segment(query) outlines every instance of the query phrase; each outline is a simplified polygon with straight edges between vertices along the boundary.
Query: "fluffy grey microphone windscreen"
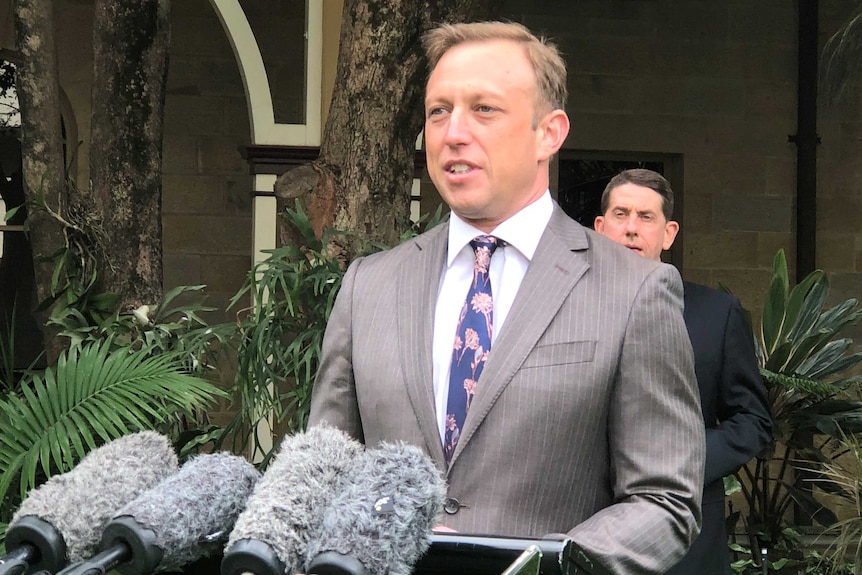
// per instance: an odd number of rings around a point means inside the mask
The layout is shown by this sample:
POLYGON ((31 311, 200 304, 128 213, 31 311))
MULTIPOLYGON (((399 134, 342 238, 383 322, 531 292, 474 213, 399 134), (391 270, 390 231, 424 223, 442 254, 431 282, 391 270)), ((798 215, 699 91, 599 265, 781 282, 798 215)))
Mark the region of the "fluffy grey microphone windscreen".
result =
POLYGON ((245 507, 260 474, 245 458, 224 452, 196 456, 188 460, 177 473, 126 505, 107 526, 102 543, 103 550, 118 540, 129 544, 132 550, 132 560, 118 569, 122 572, 143 573, 175 569, 220 550, 236 520, 245 507))
MULTIPOLYGON (((275 458, 258 484, 248 503, 247 509, 241 514, 229 538, 225 559, 230 563, 231 547, 235 552, 234 559, 239 557, 238 549, 249 543, 275 555, 288 574, 302 570, 309 542, 318 535, 324 510, 349 474, 356 458, 363 450, 363 446, 339 430, 325 426, 316 426, 303 433, 297 433, 284 439, 275 458)), ((240 573, 248 569, 244 564, 245 559, 240 558, 234 565, 240 573)))
POLYGON ((445 479, 435 463, 419 448, 401 443, 382 443, 379 447, 368 450, 359 457, 348 482, 332 501, 326 511, 319 536, 309 547, 307 573, 323 572, 334 573, 351 573, 364 571, 373 575, 409 575, 414 565, 430 545, 431 530, 440 518, 446 493, 445 479), (346 569, 335 568, 324 571, 323 564, 335 559, 329 566, 347 565, 346 569), (350 563, 357 562, 356 569, 350 568, 350 563), (339 557, 350 558, 345 564, 339 557))
POLYGON ((120 508, 177 471, 178 467, 177 457, 169 440, 163 435, 150 431, 143 431, 118 438, 91 451, 69 472, 55 476, 30 493, 14 514, 7 531, 7 538, 14 533, 16 524, 24 517, 33 516, 50 523, 65 541, 68 561, 75 562, 93 554, 98 546, 104 527, 120 508))

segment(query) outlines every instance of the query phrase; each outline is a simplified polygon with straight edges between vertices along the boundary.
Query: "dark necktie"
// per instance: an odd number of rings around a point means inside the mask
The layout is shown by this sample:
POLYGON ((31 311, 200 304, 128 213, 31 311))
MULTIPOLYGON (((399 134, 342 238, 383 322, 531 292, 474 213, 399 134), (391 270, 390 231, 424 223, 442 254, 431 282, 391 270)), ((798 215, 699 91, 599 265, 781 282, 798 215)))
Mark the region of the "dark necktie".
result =
POLYGON ((475 252, 473 280, 462 308, 457 326, 450 373, 448 398, 443 447, 446 461, 450 460, 456 448, 466 417, 476 390, 476 386, 491 347, 493 323, 493 303, 489 271, 490 261, 494 251, 502 242, 493 236, 478 236, 469 243, 475 252))

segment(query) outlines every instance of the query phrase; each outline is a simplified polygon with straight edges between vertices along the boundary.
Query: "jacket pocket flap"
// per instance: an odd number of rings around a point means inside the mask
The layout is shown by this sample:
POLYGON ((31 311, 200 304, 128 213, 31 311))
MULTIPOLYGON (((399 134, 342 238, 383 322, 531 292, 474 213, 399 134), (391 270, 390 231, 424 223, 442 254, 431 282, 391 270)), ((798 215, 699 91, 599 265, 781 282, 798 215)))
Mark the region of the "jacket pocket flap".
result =
POLYGON ((537 346, 527 357, 522 365, 522 369, 575 363, 591 362, 594 358, 597 341, 575 341, 537 346))

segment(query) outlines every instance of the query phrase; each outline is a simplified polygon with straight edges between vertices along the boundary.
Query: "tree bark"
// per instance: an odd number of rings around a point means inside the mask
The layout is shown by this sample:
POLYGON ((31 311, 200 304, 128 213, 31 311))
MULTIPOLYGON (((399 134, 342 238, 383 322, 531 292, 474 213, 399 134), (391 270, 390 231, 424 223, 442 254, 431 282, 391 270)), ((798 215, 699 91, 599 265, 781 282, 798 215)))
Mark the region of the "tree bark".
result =
MULTIPOLYGON (((33 257, 37 300, 46 301, 52 299, 52 277, 54 264, 50 257, 65 246, 64 227, 60 219, 67 211, 68 205, 61 126, 58 65, 54 32, 53 0, 15 0, 15 17, 16 41, 23 58, 17 70, 17 90, 22 119, 21 137, 23 188, 27 202, 43 204, 48 210, 30 209, 27 226, 33 257)), ((56 358, 62 346, 46 329, 43 336, 49 363, 56 358)), ((48 309, 37 314, 38 324, 45 326, 48 316, 48 309)))
POLYGON ((81 191, 81 204, 89 207, 88 235, 96 241, 95 255, 100 278, 97 285, 103 291, 120 294, 123 308, 127 309, 159 302, 163 292, 161 201, 161 176, 163 119, 170 33, 170 0, 96 0, 94 23, 94 75, 93 79, 90 163, 90 189, 81 191))
MULTIPOLYGON (((320 155, 316 161, 287 172, 278 178, 275 185, 279 213, 301 198, 317 235, 329 227, 354 232, 334 240, 336 254, 348 261, 369 248, 373 242, 394 246, 409 226, 410 192, 414 169, 415 141, 423 125, 423 99, 426 64, 420 40, 423 33, 438 23, 486 19, 493 16, 499 2, 494 0, 345 0, 343 14, 336 80, 328 117, 323 134, 320 155)), ((297 241, 282 219, 279 224, 279 243, 289 244, 297 241)))

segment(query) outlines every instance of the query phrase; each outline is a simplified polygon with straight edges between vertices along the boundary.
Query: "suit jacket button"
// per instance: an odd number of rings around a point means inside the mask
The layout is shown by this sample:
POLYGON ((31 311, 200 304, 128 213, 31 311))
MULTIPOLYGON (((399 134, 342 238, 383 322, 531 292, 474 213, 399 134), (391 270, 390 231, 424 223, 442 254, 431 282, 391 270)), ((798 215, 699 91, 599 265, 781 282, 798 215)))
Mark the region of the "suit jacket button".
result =
POLYGON ((444 509, 445 513, 452 515, 456 514, 459 510, 461 506, 460 502, 455 498, 447 498, 444 502, 444 509))

